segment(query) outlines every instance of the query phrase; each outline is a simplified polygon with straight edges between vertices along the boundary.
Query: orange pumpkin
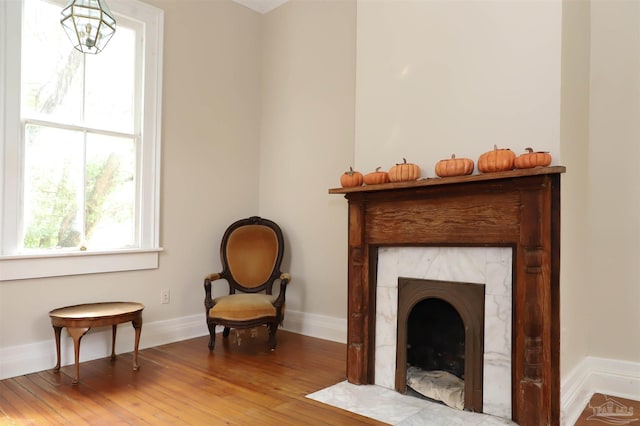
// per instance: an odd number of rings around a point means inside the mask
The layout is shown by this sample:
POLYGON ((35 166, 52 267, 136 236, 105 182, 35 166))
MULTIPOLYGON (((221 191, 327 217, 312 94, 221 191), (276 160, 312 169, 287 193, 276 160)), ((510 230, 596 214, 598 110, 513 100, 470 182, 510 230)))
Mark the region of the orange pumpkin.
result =
POLYGON ((456 158, 454 153, 452 154, 451 159, 442 160, 436 163, 435 170, 436 175, 442 177, 447 177, 468 175, 473 173, 474 168, 474 164, 473 160, 466 158, 456 158))
POLYGON ((519 169, 538 167, 538 166, 543 167, 549 166, 552 160, 551 155, 547 152, 539 151, 541 152, 534 152, 533 148, 528 147, 524 149, 528 152, 523 154, 522 154, 517 157, 514 162, 515 167, 519 169))
POLYGON ((479 171, 484 173, 491 172, 497 172, 511 170, 514 168, 515 154, 509 149, 500 149, 494 144, 494 150, 483 153, 479 158, 477 163, 479 171))
POLYGON ((389 176, 388 172, 380 171, 381 167, 377 167, 375 171, 364 175, 364 183, 368 185, 383 184, 389 182, 389 176))
POLYGON ((340 182, 343 187, 352 187, 361 186, 363 182, 363 176, 359 171, 354 171, 352 167, 350 167, 349 171, 347 171, 341 175, 340 182))
POLYGON ((412 181, 416 180, 420 178, 421 171, 419 166, 415 164, 411 163, 407 163, 406 159, 403 158, 403 163, 399 163, 392 167, 389 171, 389 178, 391 182, 395 182, 412 181))

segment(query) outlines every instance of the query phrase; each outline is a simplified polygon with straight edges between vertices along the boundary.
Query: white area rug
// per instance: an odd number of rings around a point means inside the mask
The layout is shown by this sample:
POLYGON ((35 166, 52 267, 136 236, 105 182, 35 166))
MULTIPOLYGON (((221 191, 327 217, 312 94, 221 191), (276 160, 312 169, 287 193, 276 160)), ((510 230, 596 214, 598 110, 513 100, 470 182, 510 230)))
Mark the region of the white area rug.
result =
POLYGON ((426 400, 401 394, 393 390, 374 385, 354 385, 345 381, 308 395, 308 398, 393 425, 410 426, 485 426, 517 425, 510 420, 484 414, 479 414, 453 409, 441 404, 430 402, 426 400))

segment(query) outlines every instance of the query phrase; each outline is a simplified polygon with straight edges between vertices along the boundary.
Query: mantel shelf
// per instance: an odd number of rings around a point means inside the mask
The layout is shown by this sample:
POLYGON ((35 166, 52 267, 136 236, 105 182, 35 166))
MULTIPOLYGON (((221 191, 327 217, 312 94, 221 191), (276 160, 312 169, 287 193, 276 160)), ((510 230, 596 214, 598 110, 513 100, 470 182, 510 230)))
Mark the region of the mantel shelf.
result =
POLYGON ((345 194, 357 192, 366 192, 383 191, 440 185, 444 185, 474 182, 514 178, 538 175, 565 173, 567 167, 561 166, 552 166, 550 167, 538 167, 527 169, 519 169, 503 172, 485 173, 463 176, 439 178, 424 178, 414 181, 389 183, 374 185, 367 185, 355 187, 339 188, 329 189, 329 194, 345 194))

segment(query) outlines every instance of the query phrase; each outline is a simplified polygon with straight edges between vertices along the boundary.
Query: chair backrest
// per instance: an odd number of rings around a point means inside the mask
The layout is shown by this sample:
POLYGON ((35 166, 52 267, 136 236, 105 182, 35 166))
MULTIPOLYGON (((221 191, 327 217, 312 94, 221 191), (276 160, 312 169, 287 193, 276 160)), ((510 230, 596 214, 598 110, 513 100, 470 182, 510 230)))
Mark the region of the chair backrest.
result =
POLYGON ((277 224, 269 220, 255 216, 234 222, 225 232, 221 244, 221 259, 223 268, 222 275, 229 282, 231 294, 238 290, 245 292, 251 292, 266 291, 267 294, 271 294, 274 281, 281 275, 280 266, 284 251, 284 244, 281 230, 277 224))

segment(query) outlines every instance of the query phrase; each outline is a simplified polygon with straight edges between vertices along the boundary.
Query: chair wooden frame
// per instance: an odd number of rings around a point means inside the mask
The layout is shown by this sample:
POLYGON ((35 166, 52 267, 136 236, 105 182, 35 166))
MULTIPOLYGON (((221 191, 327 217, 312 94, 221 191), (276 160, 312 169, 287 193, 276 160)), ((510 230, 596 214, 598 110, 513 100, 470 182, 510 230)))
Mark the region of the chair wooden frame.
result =
POLYGON ((210 335, 209 350, 213 351, 215 344, 215 330, 217 325, 224 326, 223 337, 228 337, 231 328, 240 329, 252 328, 262 325, 267 325, 269 332, 268 344, 272 351, 276 346, 276 332, 278 327, 284 319, 284 312, 286 288, 290 280, 290 274, 279 271, 284 252, 284 241, 282 232, 279 226, 273 221, 256 216, 252 216, 235 222, 228 227, 223 236, 220 247, 220 255, 222 266, 222 272, 210 274, 204 280, 205 297, 204 301, 207 325, 210 335), (274 255, 273 267, 270 274, 265 281, 251 286, 242 285, 232 273, 228 249, 230 239, 235 232, 244 227, 257 225, 271 229, 277 241, 277 251, 274 255), (280 283, 278 296, 271 302, 275 309, 275 315, 263 316, 247 319, 231 319, 212 316, 211 310, 220 298, 212 298, 212 283, 219 280, 226 280, 229 287, 229 295, 244 293, 252 294, 263 293, 267 295, 272 295, 274 283, 279 279, 280 283))

